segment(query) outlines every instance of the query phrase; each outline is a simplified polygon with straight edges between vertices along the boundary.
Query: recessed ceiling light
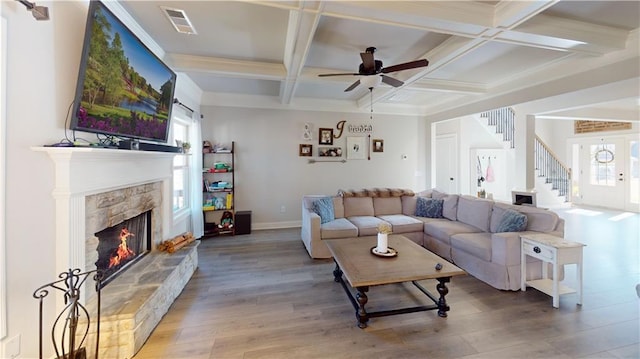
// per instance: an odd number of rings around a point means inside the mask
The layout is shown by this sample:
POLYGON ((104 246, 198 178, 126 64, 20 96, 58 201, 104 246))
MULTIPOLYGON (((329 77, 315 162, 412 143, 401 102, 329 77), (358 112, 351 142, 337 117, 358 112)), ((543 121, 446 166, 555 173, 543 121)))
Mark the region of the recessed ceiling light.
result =
POLYGON ((186 14, 184 10, 162 6, 160 7, 163 11, 177 32, 187 34, 197 34, 197 32, 186 14))

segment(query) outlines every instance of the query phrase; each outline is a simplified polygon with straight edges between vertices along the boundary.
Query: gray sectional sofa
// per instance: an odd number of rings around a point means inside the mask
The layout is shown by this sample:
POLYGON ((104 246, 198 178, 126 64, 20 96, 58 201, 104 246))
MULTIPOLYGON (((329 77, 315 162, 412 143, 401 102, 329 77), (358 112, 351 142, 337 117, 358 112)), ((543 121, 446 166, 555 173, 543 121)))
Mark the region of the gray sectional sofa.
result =
MULTIPOLYGON (((302 219, 301 238, 311 258, 330 258, 331 254, 322 240, 341 238, 353 238, 376 235, 378 223, 386 222, 390 224, 394 234, 401 234, 460 267, 468 273, 498 289, 507 290, 520 290, 520 234, 534 232, 548 233, 560 237, 564 237, 564 220, 551 211, 539 208, 513 205, 465 195, 446 194, 437 190, 428 190, 416 194, 406 190, 373 189, 356 192, 341 190, 337 196, 332 196, 333 218, 321 218, 314 203, 321 199, 327 200, 326 195, 304 195, 302 201, 302 219), (429 218, 415 215, 419 203, 434 203, 430 200, 441 200, 441 218, 429 218), (511 215, 515 212, 524 218, 526 226, 518 232, 503 232, 505 215, 511 215)), ((528 256, 528 279, 540 278, 542 273, 542 263, 528 256)))

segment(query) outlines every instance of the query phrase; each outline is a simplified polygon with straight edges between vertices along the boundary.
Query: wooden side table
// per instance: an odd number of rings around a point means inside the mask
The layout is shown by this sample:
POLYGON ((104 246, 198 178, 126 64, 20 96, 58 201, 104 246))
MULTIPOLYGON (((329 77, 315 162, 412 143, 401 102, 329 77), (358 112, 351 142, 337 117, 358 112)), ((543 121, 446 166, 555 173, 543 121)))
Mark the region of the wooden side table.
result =
POLYGON ((553 308, 559 308, 559 296, 565 294, 577 292, 578 296, 578 305, 582 305, 582 270, 583 250, 584 244, 576 242, 570 242, 566 241, 562 238, 546 234, 527 234, 521 236, 521 290, 526 291, 527 285, 553 297, 553 308), (559 271, 559 266, 567 264, 577 264, 577 288, 573 289, 559 283, 558 275, 559 271), (527 281, 526 256, 533 257, 543 261, 542 271, 543 271, 542 279, 527 281), (547 263, 553 264, 553 277, 549 279, 547 263))

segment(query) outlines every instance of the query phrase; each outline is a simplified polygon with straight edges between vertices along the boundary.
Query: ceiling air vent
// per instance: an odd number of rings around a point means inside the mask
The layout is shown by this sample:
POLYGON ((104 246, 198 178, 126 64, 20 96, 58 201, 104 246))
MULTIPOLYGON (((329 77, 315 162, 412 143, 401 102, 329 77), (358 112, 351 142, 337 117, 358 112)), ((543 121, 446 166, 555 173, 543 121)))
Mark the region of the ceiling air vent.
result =
POLYGON ((177 32, 181 33, 190 34, 197 34, 197 32, 191 23, 184 10, 172 8, 161 6, 161 8, 177 32))

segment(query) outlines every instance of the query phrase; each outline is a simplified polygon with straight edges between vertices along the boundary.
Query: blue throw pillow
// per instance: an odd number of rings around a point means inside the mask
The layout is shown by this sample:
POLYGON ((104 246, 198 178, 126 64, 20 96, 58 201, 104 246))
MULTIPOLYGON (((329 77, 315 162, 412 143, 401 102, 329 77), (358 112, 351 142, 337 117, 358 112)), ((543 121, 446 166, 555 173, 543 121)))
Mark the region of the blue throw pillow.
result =
POLYGON ((527 226, 527 216, 515 210, 507 209, 504 214, 497 227, 496 232, 519 232, 525 230, 527 226))
POLYGON ((320 216, 322 224, 333 221, 335 219, 334 212, 333 199, 330 197, 324 197, 314 201, 313 204, 313 208, 314 212, 320 216))
POLYGON ((415 215, 420 217, 437 218, 443 218, 443 199, 434 199, 430 198, 418 197, 416 204, 416 210, 415 215))

